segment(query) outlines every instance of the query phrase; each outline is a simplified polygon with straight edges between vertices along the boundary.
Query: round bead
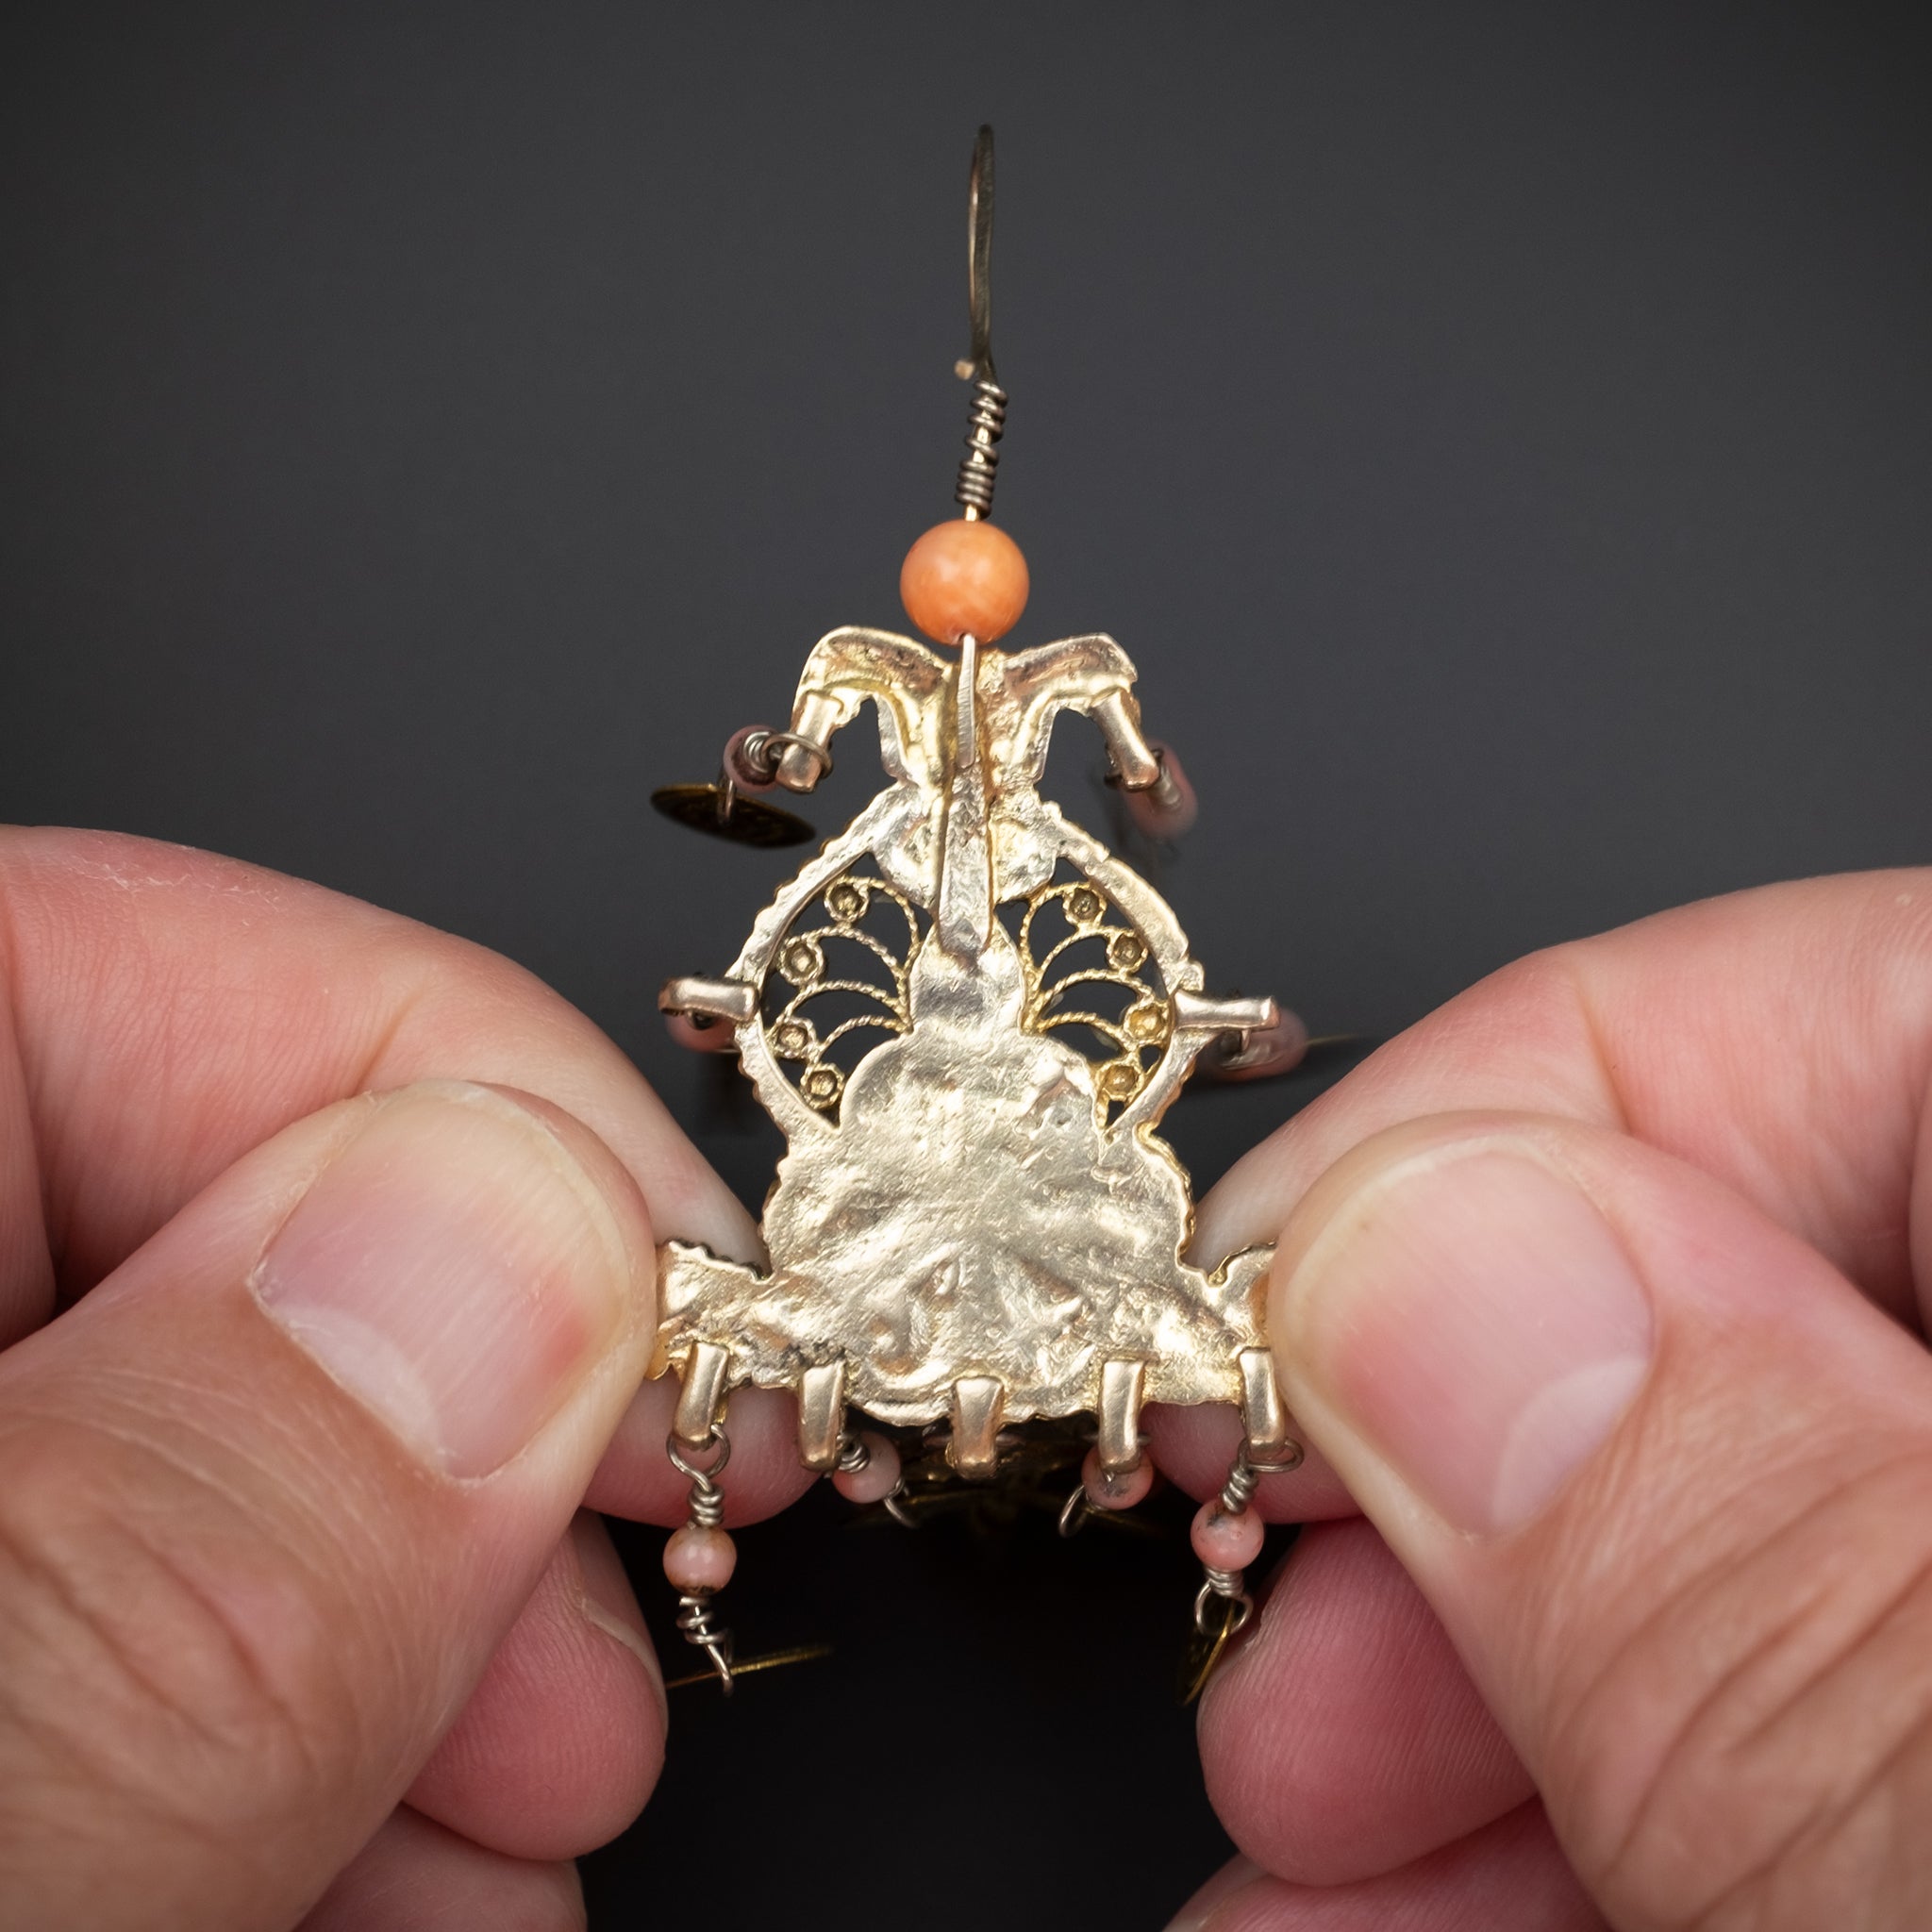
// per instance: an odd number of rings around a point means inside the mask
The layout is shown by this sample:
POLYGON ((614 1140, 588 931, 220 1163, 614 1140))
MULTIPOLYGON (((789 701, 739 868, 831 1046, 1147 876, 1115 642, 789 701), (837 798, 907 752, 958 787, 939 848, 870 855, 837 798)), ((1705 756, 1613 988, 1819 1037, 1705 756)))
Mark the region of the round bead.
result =
POLYGON ((868 1432, 859 1438, 870 1453, 865 1466, 854 1470, 838 1469, 831 1479, 840 1494, 854 1504, 865 1505, 881 1501, 898 1486, 901 1471, 900 1457, 894 1445, 883 1436, 868 1432))
POLYGON ((1144 1457, 1136 1469, 1124 1474, 1109 1474, 1101 1468, 1097 1450, 1089 1449, 1082 1465, 1082 1479, 1089 1504, 1096 1509, 1122 1510, 1134 1507, 1143 1501, 1151 1490, 1155 1474, 1153 1464, 1144 1457))
POLYGON ((691 1015, 685 1013, 668 1013, 664 1016, 667 1029, 674 1041, 691 1051, 715 1053, 733 1050, 738 1042, 735 1026, 715 1018, 707 1024, 702 1024, 691 1015))
POLYGON ((1177 755, 1168 746, 1157 743, 1153 745, 1160 761, 1164 783, 1140 791, 1123 789, 1122 795, 1128 817, 1144 836, 1159 840, 1176 840, 1191 829, 1198 816, 1197 796, 1177 755))
POLYGON ((1253 1509, 1231 1515, 1224 1510, 1217 1498, 1203 1505, 1194 1519, 1191 1531, 1193 1551, 1206 1567, 1225 1572, 1245 1571, 1260 1556, 1266 1527, 1253 1509))
POLYGON ((915 625, 933 641, 955 645, 969 633, 982 643, 991 642, 1010 630, 1025 608, 1030 580, 1024 555, 1009 535, 989 522, 959 519, 938 525, 914 541, 902 566, 900 588, 903 604, 915 625))
POLYGON ((1218 1064, 1213 1076, 1219 1080, 1238 1082, 1263 1078, 1289 1071, 1302 1062, 1311 1043, 1306 1024, 1293 1012, 1282 1008, 1275 1026, 1248 1033, 1238 1062, 1218 1064))
POLYGON ((743 792, 758 793, 769 791, 775 787, 775 760, 768 767, 753 764, 747 753, 747 742, 755 737, 770 738, 771 726, 759 724, 742 726, 727 741, 721 760, 724 771, 737 790, 743 792))
POLYGON ((688 1524, 671 1536, 664 1550, 663 1566, 667 1579, 680 1593, 698 1594, 721 1591, 728 1582, 735 1569, 736 1550, 732 1537, 722 1529, 688 1524))

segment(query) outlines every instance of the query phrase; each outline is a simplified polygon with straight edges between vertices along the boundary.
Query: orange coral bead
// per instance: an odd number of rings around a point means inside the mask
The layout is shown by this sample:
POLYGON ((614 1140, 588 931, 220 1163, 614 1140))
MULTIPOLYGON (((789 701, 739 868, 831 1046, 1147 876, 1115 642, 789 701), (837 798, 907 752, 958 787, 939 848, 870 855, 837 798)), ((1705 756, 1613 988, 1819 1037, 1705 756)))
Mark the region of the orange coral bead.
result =
POLYGON ((929 639, 954 645, 969 633, 981 642, 991 642, 1010 630, 1025 608, 1030 586, 1024 556, 1011 538, 989 522, 959 519, 941 524, 922 535, 909 549, 902 568, 900 585, 903 605, 915 624, 929 639))

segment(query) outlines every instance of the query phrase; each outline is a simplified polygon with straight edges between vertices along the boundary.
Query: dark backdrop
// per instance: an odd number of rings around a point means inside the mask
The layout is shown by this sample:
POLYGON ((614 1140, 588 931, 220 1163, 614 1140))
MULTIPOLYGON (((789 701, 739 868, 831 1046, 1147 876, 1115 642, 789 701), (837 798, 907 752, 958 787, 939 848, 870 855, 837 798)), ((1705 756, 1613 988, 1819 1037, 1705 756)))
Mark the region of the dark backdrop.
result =
MULTIPOLYGON (((653 785, 708 774, 729 729, 783 714, 804 650, 835 623, 897 624, 897 559, 948 502, 964 407, 963 183, 974 126, 1000 129, 997 355, 1013 400, 998 508, 1032 560, 1036 597, 1015 642, 1106 627, 1136 657, 1151 727, 1181 747, 1200 786, 1201 829, 1159 874, 1219 986, 1275 989, 1321 1028, 1387 1033, 1525 949, 1758 880, 1929 856, 1928 50, 1920 9, 1776 5, 1424 5, 654 8, 631 5, 15 8, 0 57, 5 391, 0 393, 0 814, 126 828, 229 851, 381 902, 513 954, 594 1015, 641 1062, 731 1182, 756 1200, 775 1149, 763 1117, 661 1035, 651 991, 671 971, 721 969, 787 861, 712 846, 650 813, 653 785)), ((869 1538, 822 1503, 747 1539, 740 1620, 758 1643, 835 1637, 836 1657, 751 1682, 734 1707, 675 1692, 673 1767, 646 1820, 588 1870, 597 1925, 673 1922, 645 1900, 712 1901, 725 1926, 764 1923, 1156 1926, 1222 1853, 1168 1681, 1188 1577, 1178 1545, 1090 1536, 1062 1552, 1039 1524, 869 1538)), ((1181 1103, 1174 1136, 1204 1181, 1315 1091, 1319 1074, 1181 1103)), ((1077 815, 1105 822, 1091 742, 1066 732, 1054 782, 1077 815)), ((856 739, 819 817, 837 824, 875 783, 856 739)), ((661 1624, 650 1538, 629 1551, 661 1624)))

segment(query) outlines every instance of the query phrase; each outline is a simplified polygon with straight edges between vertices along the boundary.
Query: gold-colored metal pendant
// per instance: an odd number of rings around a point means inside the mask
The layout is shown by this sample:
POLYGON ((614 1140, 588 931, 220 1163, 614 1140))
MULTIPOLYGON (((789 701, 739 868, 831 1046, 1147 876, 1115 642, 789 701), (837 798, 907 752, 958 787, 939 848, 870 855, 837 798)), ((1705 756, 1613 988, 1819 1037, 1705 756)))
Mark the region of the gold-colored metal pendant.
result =
MULTIPOLYGON (((1196 1541, 1208 1569, 1197 1623, 1217 1656, 1246 1608, 1240 1575, 1259 1524, 1244 1515, 1257 1471, 1294 1459, 1263 1324, 1268 1247, 1194 1260, 1189 1180, 1157 1127, 1206 1048, 1235 1061, 1283 1022, 1273 999, 1212 997, 1173 911, 1150 884, 1039 793, 1051 739, 1063 718, 1091 719, 1120 784, 1174 812, 1184 780, 1142 733, 1132 662, 1109 636, 1081 635, 1008 655, 974 629, 972 609, 908 588, 908 608, 958 655, 881 629, 834 629, 808 654, 786 733, 742 732, 727 749, 723 791, 761 783, 805 793, 830 769, 833 738, 874 706, 885 786, 777 894, 724 975, 672 980, 659 999, 669 1012, 726 1029, 757 1094, 789 1141, 763 1215, 763 1267, 674 1241, 659 1252, 662 1324, 651 1374, 681 1376, 672 1453, 693 1480, 692 1520, 666 1561, 684 1595, 686 1630, 729 1684, 729 1648, 710 1619, 708 1577, 728 1568, 715 1497, 725 1397, 745 1383, 798 1395, 801 1458, 854 1493, 892 1494, 890 1443, 854 1434, 850 1414, 943 1432, 945 1457, 959 1478, 990 1478, 1017 1424, 1091 1414, 1096 1437, 1087 1490, 1096 1507, 1120 1507, 1141 1492, 1142 1404, 1234 1404, 1243 1416, 1243 1458, 1196 1541)), ((947 548, 988 515, 1006 395, 991 379, 985 275, 991 217, 991 133, 983 130, 974 164, 972 307, 977 400, 958 492, 967 518, 920 540, 947 548)), ((997 531, 968 544, 993 573, 1025 566, 997 531)))
MULTIPOLYGON (((823 639, 808 659, 794 708, 794 733, 824 743, 868 701, 877 703, 887 787, 768 907, 723 979, 675 983, 675 1004, 732 1024, 744 1070, 790 1144, 764 1216, 767 1271, 673 1242, 662 1253, 663 1327, 656 1371, 685 1367, 696 1346, 722 1352, 716 1393, 740 1384, 829 1391, 888 1424, 952 1423, 954 1465, 967 1474, 989 1465, 1002 1424, 1091 1410, 1108 1422, 1104 1464, 1137 1460, 1141 1402, 1250 1402, 1250 1437, 1269 1440, 1277 1412, 1258 1297, 1271 1251, 1252 1248, 1204 1270, 1184 1258, 1192 1215, 1185 1174, 1155 1129, 1202 1049, 1223 1033, 1273 1025, 1273 1001, 1210 999, 1174 913, 1149 885, 1038 793, 1056 718, 1085 713, 1102 724, 1118 766, 1150 760, 1130 693, 1134 667, 1110 638, 1076 637, 1013 656, 967 641, 956 665, 908 637, 847 628, 823 639), (837 1051, 865 1042, 848 1071, 837 1051)), ((826 1421, 806 1459, 825 1464, 838 1436, 826 1421)))

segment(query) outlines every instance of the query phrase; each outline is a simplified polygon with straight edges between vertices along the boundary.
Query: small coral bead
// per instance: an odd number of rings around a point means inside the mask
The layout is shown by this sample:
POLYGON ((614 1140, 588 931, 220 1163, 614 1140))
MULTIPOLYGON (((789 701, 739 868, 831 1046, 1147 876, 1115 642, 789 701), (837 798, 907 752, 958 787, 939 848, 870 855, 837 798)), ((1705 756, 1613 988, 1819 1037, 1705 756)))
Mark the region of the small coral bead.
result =
POLYGON ((834 1472, 832 1480, 839 1493, 852 1503, 863 1505, 881 1501, 898 1486, 901 1473, 900 1457, 894 1445, 883 1436, 867 1432, 860 1439, 869 1453, 867 1463, 856 1469, 840 1469, 834 1472))
POLYGON ((1171 747, 1156 743, 1153 747, 1160 760, 1163 782, 1156 787, 1140 791, 1123 790, 1122 796, 1128 817, 1146 838, 1167 840, 1179 839, 1191 829, 1198 816, 1198 799, 1179 758, 1171 747))
POLYGON ((1082 1465, 1082 1480, 1090 1506, 1096 1509, 1122 1510, 1134 1507, 1143 1501, 1152 1488, 1155 1474, 1153 1464, 1144 1457, 1135 1470, 1122 1474, 1109 1474, 1101 1468, 1097 1450, 1089 1450, 1082 1465))
POLYGON ((989 522, 959 519, 937 525, 914 541, 902 566, 900 588, 903 604, 915 625, 934 641, 957 645, 967 633, 987 643, 1008 633, 1024 610, 1029 590, 1029 575, 1024 555, 1009 535, 989 522))
POLYGON ((692 1052, 720 1053, 733 1050, 737 1043, 736 1028, 730 1024, 714 1019, 704 1024, 688 1013, 666 1013, 665 1020, 668 1033, 674 1041, 692 1052))
POLYGON ((666 1542, 663 1558, 664 1574, 673 1587, 684 1594, 704 1594, 724 1589, 735 1569, 736 1550, 732 1537, 722 1529, 689 1524, 677 1530, 666 1542))
POLYGON ((1224 1511, 1217 1498, 1203 1505, 1193 1520, 1191 1538, 1196 1557, 1208 1568, 1227 1572, 1241 1572, 1256 1561, 1261 1552, 1266 1528, 1258 1516, 1249 1509, 1234 1515, 1224 1511))

